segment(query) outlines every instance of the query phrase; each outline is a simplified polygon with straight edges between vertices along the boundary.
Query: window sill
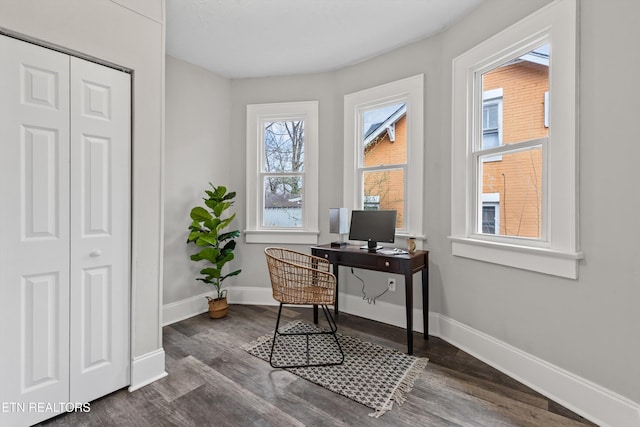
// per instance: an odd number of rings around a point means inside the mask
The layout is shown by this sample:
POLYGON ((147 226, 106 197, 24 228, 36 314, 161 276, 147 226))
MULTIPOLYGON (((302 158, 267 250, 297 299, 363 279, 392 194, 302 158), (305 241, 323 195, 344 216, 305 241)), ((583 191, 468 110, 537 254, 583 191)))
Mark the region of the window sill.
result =
POLYGON ((523 269, 577 280, 579 260, 584 257, 582 252, 568 252, 549 249, 486 241, 476 239, 449 236, 452 241, 452 255, 523 269))
POLYGON ((246 243, 271 244, 309 244, 314 245, 318 244, 319 231, 295 230, 244 230, 245 238, 246 243))

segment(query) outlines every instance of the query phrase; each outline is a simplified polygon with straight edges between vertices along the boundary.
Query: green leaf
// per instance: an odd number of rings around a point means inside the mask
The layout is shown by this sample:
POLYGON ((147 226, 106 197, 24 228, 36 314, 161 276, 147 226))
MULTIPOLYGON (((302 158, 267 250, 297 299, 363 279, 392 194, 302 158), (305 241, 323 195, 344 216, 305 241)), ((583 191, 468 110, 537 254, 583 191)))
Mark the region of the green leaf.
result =
POLYGON ((229 277, 236 276, 239 274, 240 274, 241 270, 237 270, 235 271, 230 273, 220 278, 220 280, 221 282, 227 278, 229 277))
POLYGON ((220 217, 224 211, 230 207, 230 203, 226 202, 220 202, 212 208, 213 212, 216 217, 220 217))
POLYGON ((220 270, 209 267, 201 270, 200 269, 200 274, 206 275, 208 276, 215 277, 216 271, 218 275, 220 270))
POLYGON ((215 246, 218 244, 218 240, 216 236, 215 235, 205 234, 207 235, 202 235, 197 239, 196 244, 198 246, 215 246))
POLYGON ((214 193, 215 198, 222 199, 222 198, 225 194, 227 192, 227 188, 226 187, 221 185, 222 186, 214 187, 214 193))
POLYGON ((205 202, 206 206, 213 210, 218 204, 219 203, 217 200, 211 199, 206 199, 205 202))
POLYGON ((187 243, 195 241, 200 235, 201 233, 198 231, 193 231, 189 234, 188 238, 187 243))
MULTIPOLYGON (((221 271, 220 269, 208 268, 210 269, 206 269, 206 270, 210 270, 210 273, 205 273, 211 278, 219 279, 221 275, 221 271)), ((201 272, 201 274, 203 274, 202 271, 204 271, 203 269, 201 272)))
POLYGON ((222 199, 223 201, 232 199, 236 197, 236 192, 228 192, 222 199))
POLYGON ((212 264, 216 264, 220 255, 220 250, 212 247, 207 247, 195 254, 191 255, 191 259, 195 261, 206 260, 212 263, 212 264))
POLYGON ((232 273, 226 274, 220 279, 226 279, 228 277, 237 276, 243 270, 238 270, 234 271, 230 272, 232 273))
POLYGON ((232 253, 228 253, 226 254, 220 254, 215 262, 218 268, 220 269, 228 262, 234 259, 234 254, 232 253))
MULTIPOLYGON (((229 251, 233 251, 234 250, 236 246, 236 241, 234 240, 230 240, 232 241, 228 241, 224 246, 222 250, 223 252, 229 250, 229 251)), ((221 242, 223 240, 222 237, 224 235, 221 235, 220 238, 221 242)))
POLYGON ((226 219, 221 221, 220 228, 225 228, 232 222, 236 215, 237 214, 233 214, 232 216, 226 219))
POLYGON ((221 234, 218 236, 218 240, 221 242, 222 242, 229 239, 236 238, 240 237, 240 231, 236 230, 230 232, 221 234))
POLYGON ((209 220, 213 219, 209 212, 205 209, 201 207, 194 207, 191 211, 190 215, 193 220, 201 222, 209 220))
POLYGON ((204 226, 216 233, 222 227, 221 223, 222 221, 218 218, 209 217, 211 218, 205 221, 204 222, 204 226))

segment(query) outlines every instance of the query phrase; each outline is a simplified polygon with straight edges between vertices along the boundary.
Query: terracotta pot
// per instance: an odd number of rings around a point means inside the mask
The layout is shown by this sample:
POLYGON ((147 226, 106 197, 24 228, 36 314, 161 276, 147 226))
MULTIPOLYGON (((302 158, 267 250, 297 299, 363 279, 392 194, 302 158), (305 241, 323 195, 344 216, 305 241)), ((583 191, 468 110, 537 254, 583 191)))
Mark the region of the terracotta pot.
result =
POLYGON ((212 299, 214 298, 207 297, 209 304, 209 312, 210 318, 217 319, 227 316, 228 310, 228 305, 226 297, 217 299, 212 299))

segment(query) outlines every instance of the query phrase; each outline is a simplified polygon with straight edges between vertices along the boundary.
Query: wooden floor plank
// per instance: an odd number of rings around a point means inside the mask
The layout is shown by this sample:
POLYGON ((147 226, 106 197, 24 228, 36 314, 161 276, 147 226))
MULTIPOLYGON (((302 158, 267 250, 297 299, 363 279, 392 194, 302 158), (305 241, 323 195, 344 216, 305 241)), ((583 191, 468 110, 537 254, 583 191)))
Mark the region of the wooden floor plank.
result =
MULTIPOLYGON (((429 358, 427 368, 417 378, 413 389, 402 406, 395 405, 393 410, 377 419, 367 416, 373 410, 280 369, 274 369, 266 362, 247 353, 242 347, 260 336, 273 333, 278 310, 278 306, 249 306, 231 305, 227 318, 212 320, 205 313, 163 328, 163 347, 165 351, 168 376, 134 392, 124 389, 92 402, 90 413, 69 413, 40 424, 50 426, 277 426, 390 426, 469 427, 474 426, 577 427, 595 425, 459 349, 436 337, 424 340, 421 334, 414 334, 414 355, 429 358)), ((342 313, 337 318, 338 332, 406 352, 406 334, 404 329, 342 313)), ((284 308, 282 324, 299 319, 312 322, 310 308, 284 308)))

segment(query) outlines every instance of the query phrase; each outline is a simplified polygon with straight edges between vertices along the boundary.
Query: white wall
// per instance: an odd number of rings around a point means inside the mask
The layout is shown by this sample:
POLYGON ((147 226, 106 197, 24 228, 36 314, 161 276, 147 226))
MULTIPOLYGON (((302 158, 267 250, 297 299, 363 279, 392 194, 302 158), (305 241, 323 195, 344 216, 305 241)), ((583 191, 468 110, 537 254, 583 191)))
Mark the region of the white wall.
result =
MULTIPOLYGON (((640 403, 640 367, 637 362, 640 355, 640 311, 637 304, 640 299, 638 230, 635 226, 640 203, 636 196, 640 173, 637 164, 640 154, 636 123, 640 114, 638 70, 640 55, 632 40, 640 40, 640 29, 631 17, 640 14, 640 2, 629 0, 618 0, 610 2, 581 1, 579 134, 580 200, 580 233, 585 259, 580 263, 578 280, 563 279, 450 256, 451 244, 446 238, 450 224, 447 214, 433 229, 432 249, 443 256, 435 266, 441 275, 442 294, 437 308, 438 312, 481 331, 493 337, 640 403)), ((506 0, 489 2, 443 36, 443 87, 451 88, 451 59, 503 27, 511 9, 520 9, 522 5, 506 0)), ((441 131, 443 141, 451 140, 448 89, 442 99, 445 114, 441 131)), ((448 167, 443 169, 441 180, 449 185, 448 167)), ((449 165, 449 151, 443 151, 441 163, 449 165)), ((446 207, 450 202, 445 190, 442 201, 446 207)))
MULTIPOLYGON (((230 159, 233 166, 230 176, 231 181, 236 183, 240 191, 237 209, 240 220, 239 226, 242 231, 246 227, 245 210, 245 193, 241 191, 245 185, 246 121, 246 105, 260 103, 319 100, 319 106, 319 174, 319 216, 321 235, 328 236, 329 217, 329 207, 339 206, 342 195, 341 169, 341 145, 337 144, 335 119, 336 115, 335 108, 341 108, 337 101, 334 77, 332 73, 264 79, 232 80, 231 101, 231 143, 233 148, 230 159)), ((264 252, 265 245, 247 244, 241 238, 233 268, 243 268, 240 275, 229 280, 233 285, 230 291, 230 301, 234 302, 234 288, 238 286, 249 287, 262 287, 270 291, 270 283, 268 277, 264 252)))
MULTIPOLYGON (((241 192, 245 182, 245 104, 318 99, 320 107, 320 242, 327 243, 335 237, 328 233, 328 208, 341 206, 342 192, 343 96, 352 92, 420 73, 425 73, 425 213, 424 222, 430 254, 430 309, 433 319, 441 321, 439 333, 447 335, 442 325, 454 326, 506 354, 515 354, 551 376, 550 387, 531 374, 529 384, 544 391, 551 391, 573 409, 613 426, 616 418, 640 424, 640 363, 640 335, 637 328, 640 323, 640 270, 637 222, 640 147, 636 124, 640 115, 640 81, 636 75, 640 65, 640 52, 634 44, 640 37, 640 28, 635 21, 640 14, 640 3, 635 0, 580 1, 580 101, 579 105, 580 233, 585 259, 581 262, 578 280, 565 279, 451 256, 449 239, 451 210, 451 59, 546 4, 547 0, 516 2, 509 0, 487 0, 481 7, 442 34, 337 72, 293 77, 238 80, 231 82, 230 162, 235 166, 229 171, 229 178, 241 192), (596 396, 583 399, 582 391, 596 396), (618 409, 629 410, 620 416, 618 409)), ((236 267, 244 268, 233 284, 268 290, 269 284, 262 253, 263 245, 239 244, 236 267)), ((403 293, 398 292, 382 299, 392 305, 378 305, 378 310, 402 309, 403 293)), ((357 297, 360 284, 341 272, 341 287, 357 297)), ((239 200, 240 229, 244 226, 244 202, 239 200)), ((383 284, 386 278, 370 272, 371 282, 383 284)), ((414 304, 421 305, 418 290, 414 304)))
POLYGON ((187 245, 186 241, 191 220, 189 214, 192 207, 203 204, 204 191, 209 188, 209 181, 215 185, 224 185, 243 196, 244 192, 234 181, 229 180, 231 165, 229 159, 233 147, 229 139, 230 121, 230 81, 198 67, 167 55, 166 66, 166 141, 165 196, 164 305, 196 297, 195 304, 202 309, 207 308, 206 299, 201 295, 211 291, 211 287, 195 279, 200 269, 197 264, 189 260, 189 255, 195 252, 193 245, 187 245))
POLYGON ((163 96, 164 86, 164 4, 162 0, 129 1, 123 0, 118 3, 106 0, 87 1, 73 0, 60 0, 53 2, 33 0, 12 1, 2 0, 0 4, 0 29, 86 56, 120 65, 133 70, 133 137, 132 252, 132 355, 134 359, 132 373, 132 387, 164 374, 164 356, 162 350, 160 322, 161 293, 162 227, 163 96))

